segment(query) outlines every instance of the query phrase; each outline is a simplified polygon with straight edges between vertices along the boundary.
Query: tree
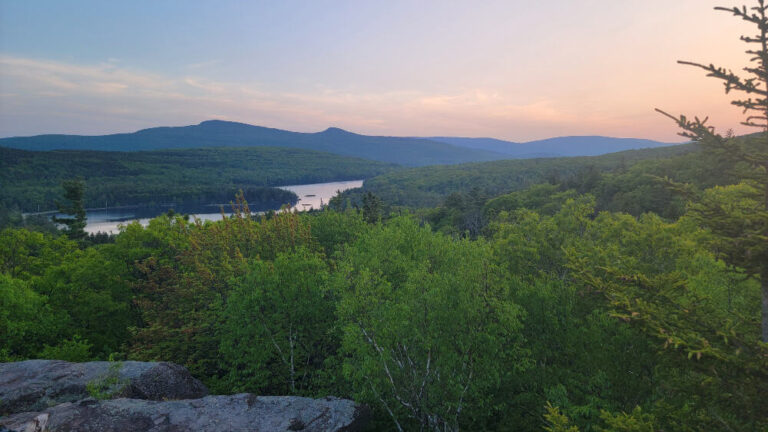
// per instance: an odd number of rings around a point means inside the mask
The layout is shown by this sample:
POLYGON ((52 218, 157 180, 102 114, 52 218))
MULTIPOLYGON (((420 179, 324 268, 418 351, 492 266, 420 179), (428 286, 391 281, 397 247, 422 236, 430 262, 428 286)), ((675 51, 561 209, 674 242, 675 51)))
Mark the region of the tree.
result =
MULTIPOLYGON (((626 215, 601 212, 574 242, 565 246, 565 254, 574 279, 582 285, 581 294, 606 299, 611 316, 628 324, 646 336, 632 340, 630 359, 648 351, 638 349, 644 339, 656 346, 656 355, 649 361, 642 362, 630 375, 608 379, 612 383, 621 382, 622 398, 627 392, 627 388, 636 378, 636 371, 646 370, 654 390, 650 393, 638 392, 637 403, 658 419, 657 430, 764 430, 768 424, 763 396, 768 390, 768 346, 759 342, 758 321, 759 285, 753 280, 744 280, 703 247, 703 241, 712 236, 687 217, 671 224, 650 213, 637 219, 626 215)), ((569 412, 567 403, 550 398, 564 413, 578 421, 577 413, 569 412)), ((590 355, 597 358, 606 349, 591 349, 590 355)), ((633 407, 625 405, 614 412, 630 412, 633 407)), ((749 201, 737 203, 738 208, 749 209, 749 201)), ((738 187, 727 187, 725 193, 738 193, 738 187)), ((614 363, 621 364, 628 361, 617 356, 614 363)), ((556 340, 544 332, 544 341, 556 340)), ((620 415, 613 420, 629 424, 620 415)), ((624 430, 614 424, 607 430, 624 430)), ((639 416, 638 427, 645 421, 639 416)))
POLYGON ((387 413, 397 430, 458 431, 460 426, 469 430, 490 430, 488 423, 502 415, 493 398, 501 393, 507 398, 510 394, 501 390, 506 381, 528 367, 530 361, 521 346, 520 330, 522 317, 520 308, 508 300, 510 287, 491 262, 491 250, 484 241, 455 240, 421 226, 412 218, 399 217, 372 227, 347 249, 340 267, 344 281, 338 311, 344 334, 342 345, 345 374, 355 389, 356 397, 387 413))
POLYGON ((294 251, 302 247, 313 249, 310 227, 298 213, 282 212, 267 220, 257 221, 251 214, 246 202, 240 197, 233 207, 233 215, 215 223, 196 221, 191 225, 178 215, 171 219, 164 215, 152 220, 146 229, 137 224, 132 225, 116 239, 115 247, 123 247, 126 233, 133 237, 135 251, 130 252, 135 256, 137 279, 134 287, 143 325, 135 331, 129 355, 130 359, 173 361, 184 365, 194 374, 207 380, 206 385, 217 391, 226 391, 214 379, 221 371, 219 330, 228 296, 237 280, 249 271, 249 261, 259 259, 271 262, 279 254, 294 251))
POLYGON ((130 334, 128 328, 136 325, 138 320, 136 312, 132 307, 132 295, 131 286, 128 279, 130 270, 126 263, 113 259, 108 248, 103 246, 98 248, 90 247, 69 255, 66 261, 58 265, 47 268, 45 274, 32 285, 38 293, 45 295, 51 308, 55 311, 66 314, 66 318, 62 323, 67 337, 78 337, 93 346, 93 354, 103 359, 112 353, 120 351, 123 345, 129 340, 130 334))
POLYGON ((700 203, 697 212, 702 215, 719 214, 718 218, 701 217, 702 224, 727 243, 742 249, 739 253, 733 249, 722 257, 731 264, 743 268, 752 276, 759 277, 762 284, 762 341, 768 343, 768 249, 765 245, 768 241, 768 7, 765 0, 757 0, 757 5, 752 7, 716 7, 715 10, 731 12, 734 16, 757 26, 757 34, 740 37, 750 48, 745 52, 751 56, 752 66, 744 68, 745 77, 737 75, 729 69, 688 61, 678 61, 678 63, 703 69, 709 76, 723 81, 726 94, 735 91, 745 94, 744 98, 733 100, 732 104, 741 108, 748 115, 742 124, 763 129, 758 137, 736 140, 729 134, 722 136, 707 124, 707 118, 701 119, 697 117, 691 120, 682 115, 675 117, 661 110, 656 110, 675 121, 682 130, 681 135, 700 143, 706 149, 715 154, 723 161, 731 162, 744 170, 740 174, 754 186, 750 198, 762 204, 757 207, 751 207, 748 217, 756 221, 758 229, 732 230, 734 224, 739 225, 739 212, 730 213, 722 211, 723 203, 710 199, 700 203))
POLYGON ((363 196, 362 205, 363 218, 367 223, 372 224, 381 221, 383 205, 382 200, 377 196, 370 192, 368 192, 363 196))
POLYGON ((0 362, 15 361, 35 356, 45 343, 54 342, 60 333, 62 318, 62 314, 57 311, 53 311, 46 301, 46 297, 34 291, 28 281, 14 278, 6 274, 0 273, 0 362))
POLYGON ((86 213, 84 207, 83 200, 85 185, 84 181, 80 178, 76 178, 61 182, 65 192, 64 197, 70 203, 64 204, 58 201, 56 203, 59 212, 73 217, 62 218, 56 217, 52 218, 54 222, 66 225, 64 231, 70 239, 77 240, 82 240, 88 235, 85 231, 86 221, 86 213))
POLYGON ((295 252, 279 254, 274 261, 256 260, 250 263, 248 272, 236 282, 225 309, 226 320, 222 330, 221 356, 227 367, 230 388, 237 391, 250 391, 265 394, 289 394, 316 395, 327 381, 322 378, 329 376, 326 360, 334 353, 338 340, 332 329, 334 325, 334 299, 329 288, 330 276, 327 264, 323 262, 321 255, 302 248, 295 252))

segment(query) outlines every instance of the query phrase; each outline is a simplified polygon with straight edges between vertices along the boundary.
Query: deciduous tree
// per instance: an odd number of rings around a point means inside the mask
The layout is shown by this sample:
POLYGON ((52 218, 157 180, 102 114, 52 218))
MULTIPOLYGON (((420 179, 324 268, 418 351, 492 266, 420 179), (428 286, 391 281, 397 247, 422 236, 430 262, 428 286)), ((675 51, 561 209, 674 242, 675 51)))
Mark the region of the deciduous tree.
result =
POLYGON ((408 218, 395 218, 386 224, 373 226, 347 252, 341 270, 347 285, 343 290, 338 312, 344 328, 343 352, 345 356, 344 369, 358 396, 389 414, 397 430, 457 431, 462 426, 472 431, 485 429, 497 412, 492 400, 507 379, 528 366, 528 360, 520 346, 521 309, 508 298, 509 283, 501 279, 490 258, 490 249, 484 242, 456 241, 442 234, 435 234, 408 218))

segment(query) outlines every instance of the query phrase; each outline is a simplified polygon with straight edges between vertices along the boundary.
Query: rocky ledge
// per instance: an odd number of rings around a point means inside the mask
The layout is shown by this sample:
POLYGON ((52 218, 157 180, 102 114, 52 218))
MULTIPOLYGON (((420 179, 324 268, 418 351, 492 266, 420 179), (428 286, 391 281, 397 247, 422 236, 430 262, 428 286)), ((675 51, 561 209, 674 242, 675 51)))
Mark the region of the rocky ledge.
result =
POLYGON ((183 367, 174 363, 136 362, 132 361, 118 362, 98 362, 76 363, 52 360, 29 360, 15 363, 0 363, 0 415, 25 411, 40 411, 64 402, 72 402, 91 397, 97 397, 103 399, 121 397, 152 400, 200 398, 208 394, 207 388, 183 367))
POLYGON ((248 394, 239 394, 230 396, 208 396, 203 398, 172 401, 152 401, 124 398, 102 401, 88 399, 73 403, 61 404, 41 412, 31 412, 16 414, 0 420, 1 425, 13 431, 37 432, 50 431, 70 431, 93 432, 115 431, 128 432, 229 431, 360 431, 367 421, 366 416, 354 402, 337 398, 315 399, 296 397, 265 397, 248 394))
POLYGON ((250 394, 223 396, 205 396, 208 390, 183 367, 172 363, 110 362, 71 363, 61 361, 34 360, 22 362, 0 364, 0 416, 0 431, 38 432, 73 431, 177 432, 194 431, 361 431, 369 421, 370 414, 366 408, 349 400, 333 398, 318 399, 284 396, 258 396, 250 394))

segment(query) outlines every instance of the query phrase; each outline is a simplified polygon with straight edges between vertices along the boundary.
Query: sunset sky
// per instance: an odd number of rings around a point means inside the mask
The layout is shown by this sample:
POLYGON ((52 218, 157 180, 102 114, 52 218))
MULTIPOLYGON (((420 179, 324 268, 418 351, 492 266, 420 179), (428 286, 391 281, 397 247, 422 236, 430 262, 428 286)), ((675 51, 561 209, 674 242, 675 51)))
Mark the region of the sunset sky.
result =
POLYGON ((147 127, 195 124, 208 119, 221 119, 311 133, 333 126, 365 134, 409 136, 472 136, 524 141, 564 135, 601 135, 680 141, 674 124, 653 111, 654 107, 691 115, 708 115, 720 130, 747 131, 739 126, 741 111, 730 106, 721 84, 696 69, 675 64, 678 59, 695 60, 739 69, 748 63, 739 35, 753 30, 727 13, 714 11, 712 7, 738 5, 727 0, 649 0, 455 1, 451 0, 161 1, 30 1, 0 0, 0 137, 54 133, 98 134, 133 131, 147 127))

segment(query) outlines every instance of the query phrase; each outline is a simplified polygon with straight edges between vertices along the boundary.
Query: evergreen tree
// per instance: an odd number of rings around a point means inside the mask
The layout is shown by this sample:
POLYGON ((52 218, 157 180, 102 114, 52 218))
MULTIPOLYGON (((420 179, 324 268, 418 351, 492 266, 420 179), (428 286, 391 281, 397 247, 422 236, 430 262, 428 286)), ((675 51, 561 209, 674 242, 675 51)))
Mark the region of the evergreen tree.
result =
POLYGON ((381 221, 383 206, 382 200, 377 196, 370 192, 368 192, 363 196, 362 205, 363 219, 368 223, 372 224, 381 221))
POLYGON ((768 14, 767 0, 756 0, 757 5, 752 7, 715 7, 716 10, 725 11, 757 27, 757 34, 741 36, 741 40, 749 45, 748 54, 753 65, 743 69, 747 76, 739 76, 727 68, 687 61, 677 63, 704 69, 708 76, 724 81, 726 94, 736 90, 746 95, 741 99, 732 100, 732 104, 742 108, 747 116, 742 124, 763 129, 759 136, 738 140, 733 138, 730 133, 722 136, 707 124, 707 118, 690 120, 683 115, 676 117, 657 109, 662 114, 674 120, 682 130, 681 135, 700 143, 704 148, 713 153, 724 163, 740 168, 739 175, 751 184, 752 188, 741 190, 741 198, 759 202, 760 206, 750 206, 750 211, 744 214, 745 206, 738 206, 740 211, 730 211, 734 206, 728 202, 706 199, 696 205, 694 211, 700 221, 722 240, 717 247, 723 251, 723 258, 730 264, 743 268, 752 276, 760 277, 762 284, 762 341, 768 343, 768 14), (751 220, 749 224, 741 223, 746 219, 751 220), (733 229, 741 226, 745 229, 733 229))
POLYGON ((86 221, 86 212, 84 206, 83 200, 85 185, 84 181, 78 177, 74 179, 66 180, 62 182, 62 186, 65 192, 64 196, 68 203, 64 204, 58 201, 56 203, 59 212, 72 217, 59 218, 54 216, 53 221, 57 223, 65 225, 64 231, 70 239, 77 240, 82 240, 86 238, 87 234, 85 231, 86 221))

